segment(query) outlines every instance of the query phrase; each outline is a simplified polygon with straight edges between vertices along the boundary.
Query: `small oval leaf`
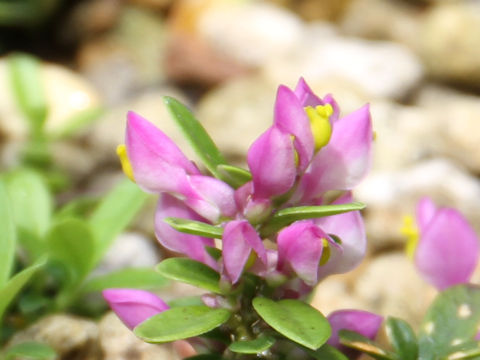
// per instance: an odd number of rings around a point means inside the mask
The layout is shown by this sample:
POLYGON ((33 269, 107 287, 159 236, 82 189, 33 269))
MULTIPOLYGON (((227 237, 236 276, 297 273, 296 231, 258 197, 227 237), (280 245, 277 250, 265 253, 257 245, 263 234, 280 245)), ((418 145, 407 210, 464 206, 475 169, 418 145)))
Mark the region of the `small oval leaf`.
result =
POLYGON ((393 348, 401 360, 416 360, 418 356, 418 344, 416 336, 410 325, 406 322, 404 320, 392 317, 389 317, 386 322, 385 326, 387 337, 388 337, 393 348))
POLYGON ((451 352, 451 347, 456 343, 463 343, 474 339, 478 332, 480 325, 480 287, 469 284, 464 284, 451 287, 438 294, 436 298, 430 306, 422 322, 418 336, 419 340, 419 348, 420 358, 431 356, 442 358, 448 356, 451 352))
POLYGON ((253 306, 255 310, 262 318, 266 322, 275 330, 289 339, 298 343, 310 349, 315 350, 321 346, 327 341, 331 334, 331 328, 328 321, 323 314, 308 304, 301 301, 288 299, 276 302, 266 298, 257 297, 253 301, 253 306))
POLYGON ((46 260, 45 258, 41 258, 35 262, 35 263, 16 274, 0 289, 0 323, 6 309, 10 303, 23 287, 32 277, 35 273, 40 268, 45 265, 46 260))
POLYGON ((227 309, 213 309, 206 306, 187 306, 185 307, 175 307, 160 313, 148 319, 139 325, 134 329, 134 333, 146 342, 155 343, 160 343, 183 339, 203 334, 221 325, 228 320, 231 314, 227 309))
POLYGON ((192 220, 181 218, 167 217, 162 220, 168 224, 176 230, 180 232, 185 233, 196 235, 204 237, 221 239, 223 234, 223 228, 215 226, 199 221, 192 220))
POLYGON ((237 341, 230 344, 229 349, 234 352, 240 353, 251 354, 255 354, 260 353, 270 348, 275 342, 275 338, 270 336, 261 336, 253 340, 245 341, 237 341))
POLYGON ((345 355, 335 348, 334 347, 327 344, 325 344, 318 349, 314 351, 309 349, 305 349, 305 351, 315 359, 320 360, 348 360, 348 359, 345 355))
POLYGON ((69 271, 69 275, 74 277, 75 281, 86 275, 91 270, 94 253, 94 239, 89 226, 86 222, 75 218, 69 218, 61 221, 53 226, 47 234, 47 242, 49 246, 49 256, 53 259, 61 262, 65 268, 69 271))
POLYGON ((179 281, 205 289, 215 293, 222 293, 219 286, 220 276, 215 270, 200 262, 186 258, 169 258, 157 265, 156 269, 160 274, 169 279, 179 281))
POLYGON ((341 344, 364 353, 369 355, 374 358, 380 360, 397 360, 396 355, 380 347, 380 345, 364 336, 355 332, 347 330, 339 330, 339 336, 341 344))

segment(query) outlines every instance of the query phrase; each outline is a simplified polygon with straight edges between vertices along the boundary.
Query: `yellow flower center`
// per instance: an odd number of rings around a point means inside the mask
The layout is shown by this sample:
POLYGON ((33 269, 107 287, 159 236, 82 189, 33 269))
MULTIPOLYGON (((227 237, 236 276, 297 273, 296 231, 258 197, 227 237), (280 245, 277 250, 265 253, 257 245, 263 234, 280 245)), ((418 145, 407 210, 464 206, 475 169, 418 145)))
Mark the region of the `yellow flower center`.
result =
POLYGON ((400 230, 402 235, 407 238, 405 250, 407 255, 410 259, 413 259, 418 243, 419 239, 419 231, 415 224, 413 216, 409 215, 403 217, 403 226, 400 230))
POLYGON ((132 167, 128 157, 125 144, 122 144, 117 146, 116 152, 120 160, 123 172, 128 178, 134 182, 135 182, 135 180, 132 167))
POLYGON ((320 261, 319 264, 321 266, 327 263, 329 259, 331 254, 331 251, 328 240, 324 238, 320 240, 322 240, 323 248, 320 261))
POLYGON ((314 138, 315 147, 315 151, 317 151, 328 143, 331 137, 332 129, 329 119, 333 112, 333 107, 329 104, 324 105, 319 105, 314 108, 310 106, 305 107, 305 110, 309 119, 312 133, 314 138))

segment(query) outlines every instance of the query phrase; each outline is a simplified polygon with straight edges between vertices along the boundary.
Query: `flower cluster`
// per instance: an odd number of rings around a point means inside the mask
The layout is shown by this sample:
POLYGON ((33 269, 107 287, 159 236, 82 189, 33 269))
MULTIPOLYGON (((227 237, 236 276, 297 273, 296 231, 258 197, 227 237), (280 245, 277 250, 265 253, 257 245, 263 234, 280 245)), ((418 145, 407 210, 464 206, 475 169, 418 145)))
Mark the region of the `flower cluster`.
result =
POLYGON ((266 225, 275 213, 284 208, 311 205, 342 204, 352 202, 351 190, 367 173, 371 160, 372 129, 368 105, 340 119, 338 106, 331 95, 321 99, 314 94, 302 78, 294 91, 285 86, 279 87, 275 104, 273 125, 262 134, 250 147, 246 156, 252 179, 236 189, 223 181, 203 174, 163 132, 137 114, 130 112, 128 116, 125 147, 120 148, 126 173, 144 190, 160 194, 155 220, 156 235, 161 244, 167 248, 201 262, 221 272, 223 280, 236 284, 247 267, 255 274, 271 279, 299 277, 307 287, 312 287, 322 278, 330 274, 349 271, 360 262, 365 252, 366 240, 362 219, 357 211, 322 218, 297 221, 272 234, 266 225), (217 261, 207 252, 207 247, 215 247, 214 239, 178 232, 163 220, 171 217, 200 221, 223 228, 221 261, 217 261), (341 191, 333 201, 327 195, 333 191, 341 191))

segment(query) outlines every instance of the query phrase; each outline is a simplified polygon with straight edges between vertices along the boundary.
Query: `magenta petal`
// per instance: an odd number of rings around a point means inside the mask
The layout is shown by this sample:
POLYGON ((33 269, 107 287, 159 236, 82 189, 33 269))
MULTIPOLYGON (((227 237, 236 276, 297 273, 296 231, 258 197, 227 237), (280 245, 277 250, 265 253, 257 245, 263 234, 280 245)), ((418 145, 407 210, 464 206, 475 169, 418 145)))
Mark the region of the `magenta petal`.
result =
POLYGON ((427 227, 421 231, 420 238, 415 255, 415 262, 421 274, 425 280, 441 290, 454 285, 468 282, 478 262, 479 250, 479 240, 474 231, 467 221, 458 211, 449 208, 445 208, 437 211, 433 217, 429 222, 427 227))
POLYGON ((254 193, 256 197, 267 198, 285 193, 291 188, 296 178, 297 172, 295 161, 295 152, 290 135, 282 131, 276 127, 271 127, 256 140, 249 149, 247 157, 247 161, 253 177, 254 193))
POLYGON ((200 215, 214 223, 217 223, 221 216, 229 217, 233 217, 237 211, 234 196, 234 190, 229 185, 218 179, 207 176, 199 175, 194 176, 188 176, 185 182, 179 187, 179 191, 183 198, 185 203, 200 215))
POLYGON ((232 283, 236 283, 240 277, 250 255, 252 248, 263 263, 267 265, 267 254, 261 239, 254 228, 245 220, 235 220, 226 224, 222 239, 223 247, 222 251, 224 268, 228 277, 232 283))
POLYGON ((303 107, 311 106, 315 107, 319 105, 324 105, 324 102, 316 95, 314 93, 311 89, 306 82, 302 76, 298 82, 295 89, 295 95, 299 100, 303 107))
POLYGON ((418 202, 416 210, 416 220, 418 225, 422 232, 424 231, 437 212, 437 208, 433 201, 429 197, 424 197, 418 202))
POLYGON ((103 296, 113 310, 126 326, 132 329, 147 319, 165 310, 169 309, 169 306, 161 299, 153 293, 146 291, 134 289, 107 289, 102 292, 103 296))
POLYGON ((215 244, 213 239, 182 233, 174 229, 162 220, 167 217, 174 217, 201 221, 205 221, 181 201, 170 195, 166 194, 162 194, 159 199, 155 216, 155 233, 157 238, 162 245, 169 250, 184 254, 193 259, 201 262, 215 269, 218 267, 215 261, 205 250, 205 246, 214 247, 215 244))
POLYGON ((165 191, 176 191, 178 179, 184 178, 188 174, 199 174, 200 172, 191 161, 190 162, 170 138, 148 121, 137 114, 133 112, 129 112, 127 117, 126 144, 128 156, 133 169, 135 180, 141 187, 148 191, 160 192, 165 191))
POLYGON ((314 141, 308 118, 303 106, 293 91, 283 85, 278 88, 274 112, 274 125, 284 132, 294 136, 294 144, 299 157, 299 169, 302 171, 306 169, 312 158, 314 149, 314 141))
MULTIPOLYGON (((323 278, 328 275, 333 274, 345 273, 357 267, 365 256, 367 244, 366 234, 362 217, 359 211, 354 211, 346 213, 320 218, 314 221, 327 233, 338 236, 342 242, 340 245, 341 251, 332 246, 329 261, 319 268, 319 278, 323 278)), ((352 202, 352 197, 351 192, 347 192, 335 201, 332 204, 342 204, 352 202)))
POLYGON ((333 109, 333 113, 331 117, 332 122, 334 122, 338 119, 339 115, 339 109, 338 105, 331 94, 326 95, 323 99, 320 98, 316 95, 314 93, 302 77, 299 80, 295 89, 295 94, 299 100, 303 107, 312 106, 310 107, 315 107, 319 105, 323 105, 330 104, 333 109))
POLYGON ((311 221, 306 220, 304 221, 298 221, 280 231, 277 238, 278 250, 278 267, 279 271, 288 273, 290 268, 308 285, 312 286, 316 285, 317 281, 319 263, 321 258, 323 247, 322 239, 326 239, 329 237, 322 230, 311 221))
POLYGON ((332 313, 327 317, 332 328, 332 334, 327 343, 338 348, 341 346, 339 341, 338 332, 341 330, 347 330, 354 331, 372 340, 376 337, 384 318, 376 314, 360 310, 339 310, 332 313))
POLYGON ((312 161, 312 165, 307 174, 305 174, 302 186, 307 199, 313 199, 317 197, 327 190, 350 190, 360 182, 367 173, 371 164, 371 146, 373 138, 371 119, 368 105, 365 106, 334 123, 332 136, 329 143, 317 153, 312 161))

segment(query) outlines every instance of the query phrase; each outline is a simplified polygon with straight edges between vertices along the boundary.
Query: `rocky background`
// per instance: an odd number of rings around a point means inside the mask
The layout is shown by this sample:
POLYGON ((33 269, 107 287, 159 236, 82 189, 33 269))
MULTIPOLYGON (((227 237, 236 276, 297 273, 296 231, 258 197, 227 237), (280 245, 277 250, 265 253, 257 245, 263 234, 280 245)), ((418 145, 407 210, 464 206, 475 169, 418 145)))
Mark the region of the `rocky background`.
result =
MULTIPOLYGON (((101 194, 122 176, 115 152, 116 145, 123 142, 126 110, 134 110, 157 124, 185 149, 184 143, 161 102, 164 95, 176 97, 190 106, 227 156, 235 163, 242 164, 249 145, 272 122, 272 109, 276 88, 280 82, 293 87, 299 76, 304 76, 318 94, 333 93, 345 114, 370 101, 376 135, 374 165, 370 174, 356 192, 357 199, 368 204, 365 213, 369 242, 368 258, 355 272, 327 279, 318 288, 313 303, 325 314, 340 308, 358 308, 403 317, 415 325, 434 296, 436 291, 421 280, 403 250, 405 241, 400 232, 403 215, 413 214, 416 201, 423 195, 429 195, 439 204, 453 206, 461 210, 480 233, 480 4, 477 0, 284 0, 261 1, 218 0, 86 0, 61 3, 42 24, 8 24, 0 29, 4 55, 19 49, 41 56, 46 90, 51 106, 47 127, 53 134, 62 130, 67 119, 88 111, 98 114, 93 122, 68 139, 55 144, 55 160, 74 180, 75 190, 61 196, 63 201, 78 194, 101 194)), ((47 341, 66 359, 175 359, 171 348, 144 344, 134 338, 111 313, 96 321, 61 314, 46 318, 11 340, 35 339, 47 341)), ((128 233, 120 237, 99 271, 128 266, 155 264, 166 254, 154 241, 151 205, 128 233)), ((2 168, 14 166, 27 133, 26 126, 12 97, 6 77, 5 60, 0 60, 0 155, 2 168)), ((193 290, 178 286, 163 291, 162 297, 171 298, 193 290)), ((480 282, 480 270, 474 280, 480 282)))

